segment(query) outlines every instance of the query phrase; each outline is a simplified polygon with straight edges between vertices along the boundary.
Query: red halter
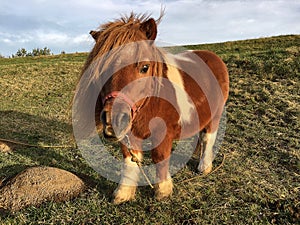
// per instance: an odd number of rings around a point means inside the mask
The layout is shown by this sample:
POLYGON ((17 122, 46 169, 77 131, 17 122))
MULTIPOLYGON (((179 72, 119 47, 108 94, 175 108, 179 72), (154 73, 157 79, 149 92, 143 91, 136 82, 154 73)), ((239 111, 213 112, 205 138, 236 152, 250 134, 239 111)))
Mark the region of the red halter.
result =
POLYGON ((117 97, 121 99, 129 105, 132 111, 133 115, 135 114, 138 109, 134 102, 124 94, 122 92, 116 91, 114 91, 112 92, 106 96, 103 100, 103 105, 105 105, 106 101, 112 98, 116 98, 117 97))

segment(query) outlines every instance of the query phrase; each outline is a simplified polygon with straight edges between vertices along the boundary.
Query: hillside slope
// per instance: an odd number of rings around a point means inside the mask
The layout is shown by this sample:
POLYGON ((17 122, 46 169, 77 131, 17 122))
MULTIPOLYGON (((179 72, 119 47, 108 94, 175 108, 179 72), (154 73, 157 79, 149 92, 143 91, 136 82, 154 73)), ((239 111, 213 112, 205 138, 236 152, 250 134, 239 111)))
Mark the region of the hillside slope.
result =
MULTIPOLYGON (((215 173, 204 177, 197 174, 196 169, 197 160, 192 159, 188 165, 174 176, 175 191, 171 198, 161 202, 156 202, 149 187, 140 187, 136 201, 118 206, 110 204, 110 197, 117 184, 108 181, 95 172, 82 157, 80 151, 74 148, 59 148, 47 149, 14 145, 11 153, 0 153, 0 181, 7 179, 27 167, 37 165, 52 166, 71 171, 84 177, 90 189, 82 196, 66 203, 49 202, 38 208, 30 207, 12 215, 0 213, 0 224, 125 224, 138 222, 145 224, 296 224, 300 219, 299 183, 300 177, 300 70, 300 35, 292 35, 268 38, 204 45, 184 46, 189 49, 209 49, 220 55, 228 66, 230 77, 230 95, 227 105, 227 120, 225 137, 218 155, 214 163, 214 167, 221 166, 215 173)), ((70 104, 76 83, 87 54, 83 53, 44 57, 28 58, 0 59, 0 138, 11 139, 33 144, 44 144, 73 146, 70 104)))

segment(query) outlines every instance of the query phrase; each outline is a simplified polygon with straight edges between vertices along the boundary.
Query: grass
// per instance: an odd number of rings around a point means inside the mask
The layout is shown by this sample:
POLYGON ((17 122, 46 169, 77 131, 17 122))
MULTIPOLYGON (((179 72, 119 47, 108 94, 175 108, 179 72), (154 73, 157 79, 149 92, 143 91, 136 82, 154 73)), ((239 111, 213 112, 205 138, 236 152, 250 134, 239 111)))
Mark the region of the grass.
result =
MULTIPOLYGON (((0 153, 0 180, 10 177, 27 167, 37 165, 54 166, 82 175, 89 184, 89 189, 78 198, 64 203, 47 202, 40 207, 30 207, 14 214, 0 215, 0 224, 176 224, 296 224, 300 219, 300 143, 300 35, 293 35, 242 41, 205 45, 185 46, 190 49, 206 49, 213 50, 223 58, 229 69, 231 84, 230 98, 227 104, 227 127, 224 141, 215 162, 215 167, 221 164, 224 154, 226 155, 225 164, 216 172, 205 177, 197 175, 195 160, 191 160, 189 164, 173 177, 175 186, 174 194, 170 199, 160 202, 154 201, 152 190, 148 187, 139 187, 136 201, 116 206, 110 203, 111 194, 117 185, 101 177, 86 163, 77 149, 44 149, 13 145, 14 151, 9 154, 0 153)), ((0 59, 0 138, 12 139, 34 144, 73 145, 72 128, 70 121, 70 107, 73 91, 87 54, 72 54, 47 57, 31 58, 0 59)))

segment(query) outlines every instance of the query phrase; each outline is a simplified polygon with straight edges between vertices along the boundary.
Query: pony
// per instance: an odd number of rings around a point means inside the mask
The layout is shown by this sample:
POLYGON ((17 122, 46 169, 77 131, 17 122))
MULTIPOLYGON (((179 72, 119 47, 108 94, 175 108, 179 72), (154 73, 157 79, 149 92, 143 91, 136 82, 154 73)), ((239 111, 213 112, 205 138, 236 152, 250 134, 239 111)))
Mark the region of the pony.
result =
MULTIPOLYGON (((143 140, 150 140, 152 144, 151 153, 152 161, 156 168, 155 199, 160 200, 172 195, 173 184, 169 169, 169 162, 173 141, 190 137, 201 132, 205 135, 203 140, 198 142, 198 147, 202 146, 203 153, 197 169, 202 173, 207 174, 212 171, 212 164, 214 157, 213 149, 222 113, 229 94, 229 77, 226 65, 215 53, 205 50, 187 51, 174 55, 168 53, 155 45, 157 34, 157 27, 161 20, 162 15, 156 20, 147 14, 139 15, 132 13, 130 15, 101 25, 98 30, 90 32, 95 42, 83 68, 81 79, 85 79, 86 86, 93 87, 89 94, 93 100, 87 96, 87 89, 83 88, 76 94, 82 97, 81 107, 88 110, 98 131, 105 139, 119 142, 123 158, 123 166, 121 179, 118 186, 113 195, 115 204, 134 200, 140 171, 135 161, 140 162, 143 158, 143 140), (92 101, 96 101, 94 107, 90 107, 92 101)), ((82 124, 87 127, 90 119, 85 120, 81 114, 82 124)), ((88 135, 89 129, 82 128, 84 135, 88 135)))

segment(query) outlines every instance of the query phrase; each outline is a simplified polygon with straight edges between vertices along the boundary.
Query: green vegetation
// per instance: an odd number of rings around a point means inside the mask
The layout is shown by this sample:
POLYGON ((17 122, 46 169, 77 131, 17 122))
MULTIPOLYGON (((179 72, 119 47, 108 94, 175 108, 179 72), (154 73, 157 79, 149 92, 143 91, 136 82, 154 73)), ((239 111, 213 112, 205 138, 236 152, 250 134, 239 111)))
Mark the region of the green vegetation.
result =
MULTIPOLYGON (((231 90, 227 108, 227 126, 225 139, 214 163, 215 167, 221 164, 225 153, 225 164, 213 174, 203 177, 196 174, 196 160, 192 159, 188 165, 174 176, 175 191, 172 197, 159 203, 153 199, 153 191, 148 187, 140 187, 135 201, 117 206, 110 203, 111 194, 117 185, 101 177, 83 159, 79 151, 73 148, 59 149, 44 149, 13 145, 14 151, 8 154, 0 153, 0 181, 12 176, 27 167, 35 165, 53 166, 70 171, 82 176, 89 185, 89 189, 78 198, 64 203, 48 202, 37 208, 30 207, 14 214, 0 214, 0 224, 176 224, 296 224, 300 219, 300 143, 300 35, 294 35, 225 43, 193 46, 185 46, 190 49, 206 49, 213 50, 222 57, 228 66, 231 80, 231 90)), ((57 56, 16 58, 12 59, 0 58, 0 138, 12 139, 34 144, 73 145, 70 106, 75 85, 87 54, 65 54, 57 56)))
POLYGON ((41 49, 39 48, 35 48, 30 52, 26 52, 28 51, 24 48, 18 49, 17 53, 14 55, 12 55, 12 58, 17 57, 33 57, 40 56, 51 55, 51 50, 46 47, 45 47, 41 49))

